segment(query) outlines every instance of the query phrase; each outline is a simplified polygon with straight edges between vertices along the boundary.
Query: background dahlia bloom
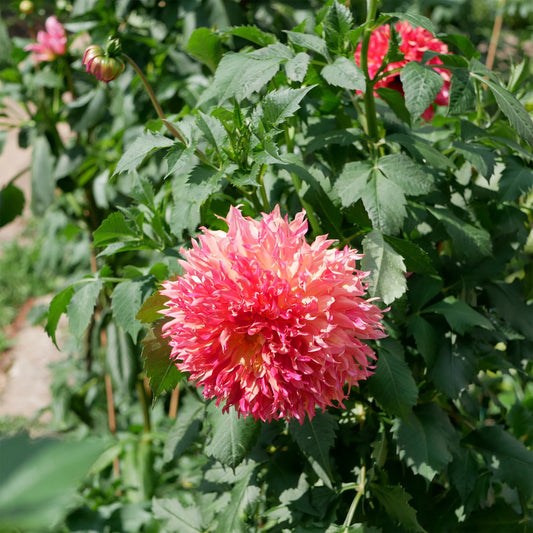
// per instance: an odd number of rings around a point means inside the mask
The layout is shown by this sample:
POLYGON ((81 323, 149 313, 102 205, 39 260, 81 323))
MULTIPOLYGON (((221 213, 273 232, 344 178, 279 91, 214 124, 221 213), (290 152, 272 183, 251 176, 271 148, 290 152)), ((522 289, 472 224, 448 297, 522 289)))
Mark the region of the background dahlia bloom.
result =
POLYGON ((306 243, 307 220, 302 210, 290 224, 277 205, 271 214, 263 214, 259 221, 243 216, 238 208, 231 207, 226 220, 228 232, 204 229, 190 250, 182 250, 184 274, 177 279, 165 282, 160 292, 168 298, 164 312, 170 319, 163 328, 163 336, 169 338, 171 357, 181 371, 188 372, 207 398, 217 397, 217 406, 225 399, 225 412, 232 406, 241 414, 265 421, 282 418, 298 418, 302 423, 306 413, 312 419, 316 406, 323 409, 337 402, 340 407, 347 394, 343 385, 352 386, 371 375, 374 352, 361 340, 383 338, 382 311, 362 296, 366 295, 362 280, 368 274, 356 270, 356 261, 362 257, 354 250, 328 248, 334 242, 321 235, 311 244, 306 243))
MULTIPOLYGON (((404 59, 387 65, 383 71, 384 77, 375 84, 375 88, 386 87, 403 92, 399 72, 392 72, 404 66, 411 61, 422 61, 424 53, 429 50, 442 54, 448 54, 449 50, 446 44, 438 40, 428 31, 420 27, 413 28, 407 21, 400 21, 394 26, 401 39, 399 49, 404 55, 404 59)), ((376 29, 372 34, 370 38, 368 60, 369 77, 374 78, 381 67, 388 50, 391 37, 390 25, 383 25, 376 29)), ((451 75, 450 71, 444 68, 435 67, 434 70, 444 78, 444 84, 435 99, 436 105, 448 105, 451 75)), ((354 55, 357 66, 361 65, 361 42, 354 55)), ((433 110, 430 106, 422 116, 426 119, 431 119, 433 115, 433 110)), ((442 65, 442 61, 436 57, 428 61, 428 65, 442 65)))
POLYGON ((26 51, 31 51, 34 62, 38 63, 40 62, 51 61, 60 55, 65 54, 66 50, 67 37, 63 25, 59 22, 55 16, 51 16, 46 19, 45 24, 46 31, 39 31, 37 35, 37 43, 28 44, 25 48, 26 51))

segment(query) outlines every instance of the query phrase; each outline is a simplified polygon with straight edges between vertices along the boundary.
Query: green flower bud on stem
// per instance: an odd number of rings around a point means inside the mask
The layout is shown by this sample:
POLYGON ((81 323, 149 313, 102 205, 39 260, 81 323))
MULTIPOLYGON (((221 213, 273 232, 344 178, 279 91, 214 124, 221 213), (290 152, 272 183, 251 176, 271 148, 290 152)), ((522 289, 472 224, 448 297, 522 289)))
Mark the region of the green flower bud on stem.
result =
POLYGON ((99 45, 91 45, 85 51, 82 64, 86 67, 86 71, 94 76, 99 80, 107 83, 117 78, 123 71, 125 67, 124 62, 117 57, 109 57, 99 45))

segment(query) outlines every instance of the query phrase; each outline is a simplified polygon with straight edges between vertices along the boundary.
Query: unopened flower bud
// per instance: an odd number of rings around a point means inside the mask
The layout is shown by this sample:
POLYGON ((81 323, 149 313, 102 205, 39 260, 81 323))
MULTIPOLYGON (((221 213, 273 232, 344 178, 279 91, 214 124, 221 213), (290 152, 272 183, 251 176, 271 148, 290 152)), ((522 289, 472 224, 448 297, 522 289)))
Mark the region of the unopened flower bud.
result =
POLYGON ((27 15, 31 14, 33 12, 34 8, 33 2, 30 0, 22 0, 19 5, 19 11, 24 14, 27 15))
POLYGON ((107 83, 117 78, 123 71, 125 66, 122 60, 117 57, 108 57, 100 46, 94 45, 90 45, 86 50, 83 57, 83 64, 86 68, 87 72, 93 75, 99 80, 107 83))

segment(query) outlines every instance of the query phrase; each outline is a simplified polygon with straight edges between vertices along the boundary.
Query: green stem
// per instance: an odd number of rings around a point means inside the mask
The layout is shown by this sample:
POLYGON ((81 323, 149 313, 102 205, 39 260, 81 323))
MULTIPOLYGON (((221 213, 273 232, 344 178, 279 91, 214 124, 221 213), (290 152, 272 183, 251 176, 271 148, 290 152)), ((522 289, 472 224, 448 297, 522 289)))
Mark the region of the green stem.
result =
POLYGON ((344 529, 343 533, 348 533, 354 515, 359 502, 364 493, 365 489, 366 479, 366 469, 364 465, 361 468, 361 481, 359 485, 359 488, 352 502, 345 520, 343 524, 344 529))
MULTIPOLYGON (((132 58, 126 54, 122 53, 122 57, 131 65, 139 76, 149 96, 153 106, 157 114, 167 129, 172 135, 186 146, 188 145, 182 133, 172 124, 168 121, 163 111, 151 86, 146 77, 140 68, 132 58)), ((196 147, 195 151, 195 155, 205 164, 219 170, 221 170, 209 161, 206 155, 196 147)))
POLYGON ((263 203, 263 207, 266 213, 270 211, 270 204, 264 183, 264 175, 268 166, 264 163, 261 167, 258 177, 258 181, 260 186, 261 198, 263 203))
POLYGON ((292 181, 297 195, 303 208, 305 209, 307 217, 310 223, 312 229, 315 236, 321 235, 324 233, 321 228, 320 224, 311 205, 306 201, 300 193, 301 185, 301 180, 295 173, 291 173, 292 181))
POLYGON ((362 39, 361 56, 361 66, 365 79, 366 84, 364 98, 365 113, 366 117, 367 134, 372 141, 378 141, 378 130, 376 113, 374 92, 375 80, 370 77, 368 66, 368 56, 370 40, 373 30, 373 23, 376 17, 378 0, 367 0, 367 15, 362 39))
POLYGON ((143 381, 139 378, 137 381, 137 389, 141 405, 143 415, 144 427, 144 433, 149 433, 151 429, 150 411, 148 406, 149 404, 144 385, 143 381))

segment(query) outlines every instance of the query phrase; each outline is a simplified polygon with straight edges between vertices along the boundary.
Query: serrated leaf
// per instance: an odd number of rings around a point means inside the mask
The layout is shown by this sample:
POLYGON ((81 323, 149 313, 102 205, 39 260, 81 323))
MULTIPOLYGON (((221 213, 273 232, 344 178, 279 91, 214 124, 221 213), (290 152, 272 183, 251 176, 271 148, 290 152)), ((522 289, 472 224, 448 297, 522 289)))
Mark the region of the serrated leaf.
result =
POLYGON ((265 32, 261 30, 255 26, 239 26, 225 31, 226 34, 237 36, 252 42, 261 46, 265 47, 271 44, 278 42, 277 37, 271 33, 265 32))
POLYGON ((325 412, 323 413, 318 413, 310 420, 306 417, 302 424, 297 421, 291 421, 289 425, 289 432, 300 448, 310 461, 311 465, 317 474, 327 487, 332 488, 332 477, 329 454, 334 442, 337 429, 337 420, 330 414, 325 412))
POLYGON ((408 504, 412 497, 401 485, 380 485, 373 483, 370 487, 372 493, 378 500, 384 508, 388 516, 394 521, 399 524, 404 528, 410 531, 425 531, 419 523, 416 516, 417 511, 408 504))
POLYGON ((479 80, 488 86, 492 93, 499 107, 509 121, 520 137, 524 139, 533 147, 533 122, 528 112, 522 104, 515 98, 513 94, 496 82, 472 71, 471 76, 479 80))
POLYGON ((342 38, 344 38, 352 28, 353 21, 353 17, 351 12, 347 6, 340 3, 336 0, 334 0, 327 12, 324 22, 328 33, 331 33, 337 35, 342 38))
POLYGON ((214 533, 226 533, 230 532, 239 533, 246 533, 250 530, 243 519, 243 515, 247 507, 253 504, 259 498, 260 492, 259 487, 250 484, 256 465, 250 462, 246 469, 244 477, 237 482, 231 491, 231 497, 229 505, 226 506, 223 512, 219 514, 217 527, 214 533))
POLYGON ((205 531, 202 523, 202 512, 200 508, 195 506, 184 506, 178 498, 166 499, 154 498, 152 504, 152 512, 155 519, 160 520, 165 520, 170 531, 178 531, 181 533, 202 533, 205 531))
POLYGON ((424 309, 424 312, 432 312, 442 314, 446 319, 451 328, 459 334, 463 334, 471 330, 473 327, 478 326, 488 329, 493 329, 492 323, 485 317, 476 311, 466 303, 451 296, 449 296, 441 301, 424 309))
POLYGON ((401 187, 406 195, 419 195, 428 193, 432 190, 434 183, 433 177, 425 172, 422 166, 411 158, 404 154, 392 154, 381 157, 378 161, 378 167, 383 174, 389 179, 401 187))
POLYGON ((423 16, 411 11, 407 12, 398 12, 382 13, 385 15, 398 18, 401 20, 405 20, 411 24, 414 28, 421 27, 425 29, 434 35, 435 35, 435 29, 433 24, 431 20, 423 16))
POLYGON ((242 53, 229 53, 223 56, 219 64, 212 82, 208 88, 203 92, 198 101, 198 107, 213 100, 219 105, 228 99, 235 98, 240 102, 261 89, 272 79, 279 69, 280 63, 285 59, 281 57, 268 57, 262 58, 257 54, 240 52, 242 53))
POLYGON ((402 255, 405 263, 406 270, 409 272, 414 272, 426 274, 435 274, 437 273, 432 263, 429 255, 421 248, 413 242, 398 238, 389 236, 384 236, 385 241, 392 246, 395 251, 402 255))
POLYGON ((438 389, 443 392, 451 399, 455 399, 461 391, 466 389, 476 374, 476 370, 470 360, 465 355, 460 353, 456 346, 452 346, 446 341, 440 341, 437 351, 437 356, 431 369, 430 376, 438 389))
POLYGON ((198 434, 205 414, 206 406, 203 402, 199 401, 193 394, 185 395, 184 400, 180 402, 180 406, 174 423, 168 432, 164 445, 163 456, 163 460, 166 462, 179 458, 185 450, 191 446, 198 434))
POLYGON ((284 30, 288 37, 289 41, 296 45, 318 53, 330 61, 330 57, 327 44, 324 40, 316 35, 292 31, 284 30))
POLYGON ((197 125, 204 135, 206 139, 214 148, 220 154, 222 150, 228 143, 228 135, 222 123, 216 118, 205 114, 200 111, 199 110, 197 118, 197 125))
POLYGON ((97 299, 103 286, 103 280, 96 278, 82 284, 73 294, 67 307, 67 312, 69 323, 69 327, 74 336, 79 340, 83 336, 91 321, 97 301, 97 299))
POLYGON ((161 294, 158 290, 151 295, 146 299, 137 313, 136 318, 145 324, 154 322, 162 318, 162 314, 159 312, 166 307, 165 305, 169 298, 161 294))
POLYGON ((386 87, 382 87, 375 89, 380 98, 386 102, 394 113, 400 120, 409 125, 411 122, 411 116, 405 105, 405 99, 403 94, 399 91, 386 87))
POLYGON ((492 150, 477 144, 454 141, 453 146, 457 152, 463 155, 466 160, 470 162, 473 167, 483 176, 484 176, 488 181, 494 172, 495 160, 492 150))
POLYGON ((374 230, 367 234, 363 240, 363 250, 365 255, 361 261, 361 269, 371 272, 367 279, 369 286, 369 292, 371 296, 379 296, 387 305, 404 294, 406 290, 407 284, 405 276, 405 266, 402 258, 390 245, 386 243, 381 232, 377 230, 374 230))
POLYGON ((405 97, 406 107, 413 118, 419 118, 424 112, 434 101, 444 83, 443 77, 431 67, 414 61, 410 61, 400 70, 400 77, 405 97))
POLYGON ((292 81, 299 82, 303 82, 308 69, 311 58, 308 54, 304 52, 300 52, 291 59, 287 61, 284 65, 285 71, 288 79, 292 81))
POLYGON ((142 323, 135 317, 143 301, 154 289, 154 280, 152 276, 144 276, 144 277, 126 281, 117 284, 111 296, 111 307, 116 321, 131 337, 134 342, 137 340, 138 333, 142 328, 142 323))
POLYGON ((15 219, 18 216, 22 214, 25 203, 25 199, 23 191, 17 187, 9 183, 0 189, 0 227, 4 226, 15 219))
POLYGON ((321 71, 321 75, 329 84, 349 90, 354 91, 354 90, 365 91, 365 81, 363 73, 360 68, 356 65, 354 61, 342 56, 338 56, 333 63, 325 66, 321 71))
POLYGON ((181 374, 174 363, 170 358, 171 349, 166 338, 161 337, 164 320, 151 324, 147 334, 142 341, 143 345, 142 358, 144 361, 144 369, 149 380, 149 384, 154 394, 154 403, 162 392, 174 389, 178 384, 181 378, 181 374))
POLYGON ((135 384, 138 372, 137 364, 138 358, 138 354, 131 338, 126 336, 125 331, 112 320, 106 327, 106 338, 105 357, 106 367, 112 379, 115 389, 126 395, 130 394, 135 384))
POLYGON ((193 31, 185 48, 185 51, 197 59, 201 61, 214 73, 222 55, 222 41, 221 37, 208 28, 200 27, 193 31))
POLYGON ((367 161, 357 161, 346 164, 338 178, 334 184, 334 189, 341 200, 343 207, 349 207, 361 198, 366 187, 372 171, 372 164, 367 161))
POLYGON ((57 325, 62 314, 67 312, 67 307, 74 293, 74 287, 69 286, 54 296, 54 297, 50 303, 47 318, 47 322, 45 328, 45 330, 56 346, 57 347, 56 335, 57 325))
POLYGON ((289 117, 293 116, 296 111, 300 108, 300 102, 305 96, 315 85, 306 87, 298 89, 285 88, 269 92, 262 101, 263 115, 264 122, 269 125, 275 126, 281 123, 289 117))
POLYGON ((115 212, 110 214, 94 232, 93 235, 93 246, 103 246, 110 243, 118 241, 121 242, 137 240, 138 236, 132 223, 128 221, 126 221, 124 215, 120 212, 115 212))
POLYGON ((436 358, 437 347, 440 340, 438 334, 430 323, 419 315, 413 315, 409 317, 408 328, 409 333, 414 337, 417 348, 428 366, 432 366, 436 358))
POLYGON ((418 388, 409 367, 405 361, 402 347, 397 341, 385 340, 379 344, 377 365, 374 374, 368 380, 369 393, 374 397, 387 413, 406 418, 410 409, 416 405, 418 397, 418 388))
POLYGON ((471 225, 460 219, 449 210, 443 207, 428 207, 427 210, 441 222, 442 222, 447 232, 454 241, 454 249, 458 256, 468 259, 475 259, 481 257, 490 255, 492 251, 492 245, 489 233, 485 230, 471 225))
POLYGON ((251 417, 242 417, 231 407, 227 413, 222 412, 222 408, 216 407, 215 402, 208 405, 208 419, 212 426, 213 430, 210 442, 205 449, 206 454, 213 457, 222 463, 234 469, 243 461, 255 444, 260 430, 260 424, 251 417))
POLYGON ((469 74, 466 70, 455 70, 452 75, 450 87, 450 91, 448 107, 448 115, 460 115, 475 108, 475 89, 469 74))
POLYGON ((159 133, 146 132, 135 140, 121 157, 115 169, 114 175, 135 170, 141 165, 147 155, 158 149, 170 147, 174 144, 173 140, 159 133))
POLYGON ((533 188, 533 171, 527 167, 516 157, 506 157, 504 160, 505 166, 498 183, 498 187, 501 194, 501 201, 513 202, 517 200, 521 195, 529 193, 533 188))
POLYGON ((416 159, 421 163, 430 165, 436 168, 442 169, 446 169, 454 166, 453 162, 430 144, 426 141, 413 134, 403 134, 399 133, 387 136, 386 140, 390 142, 396 142, 403 146, 416 159))
POLYGON ((411 412, 406 420, 400 419, 395 419, 393 425, 393 435, 398 447, 400 457, 415 473, 424 476, 429 482, 447 464, 452 460, 451 450, 458 444, 458 436, 448 417, 444 411, 434 403, 419 405, 411 412))
POLYGON ((527 449, 523 443, 508 433, 500 426, 492 426, 479 429, 471 433, 464 439, 463 443, 473 446, 485 456, 488 464, 495 472, 498 478, 519 489, 527 502, 533 493, 533 452, 527 449))
POLYGON ((31 183, 32 187, 31 204, 32 212, 37 215, 42 215, 54 200, 56 184, 53 171, 54 159, 47 139, 43 136, 38 136, 33 143, 31 166, 31 183))

